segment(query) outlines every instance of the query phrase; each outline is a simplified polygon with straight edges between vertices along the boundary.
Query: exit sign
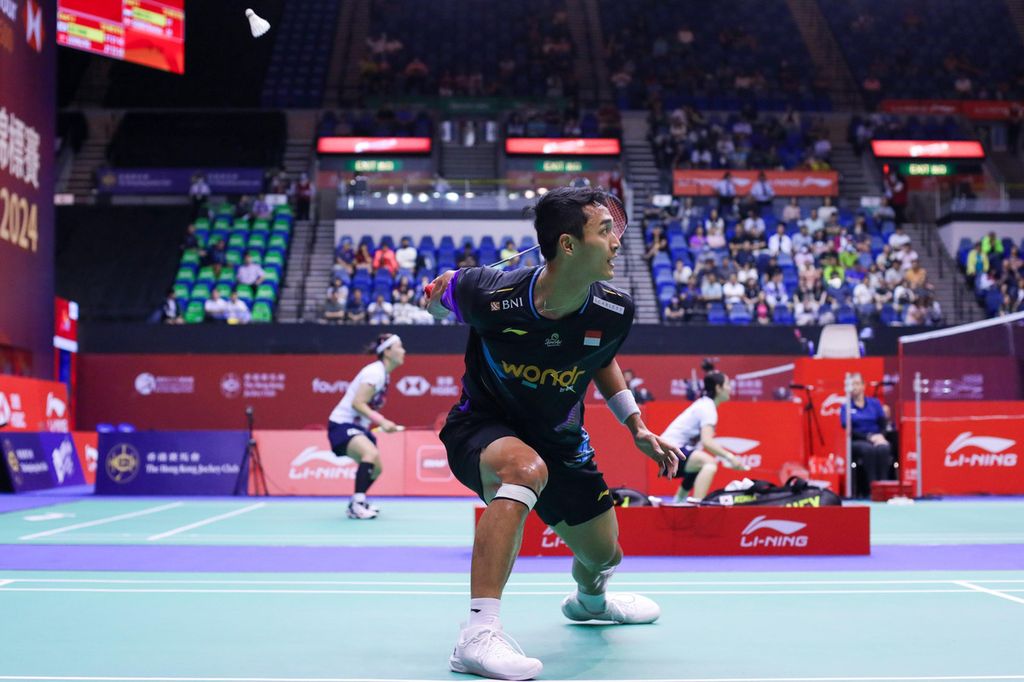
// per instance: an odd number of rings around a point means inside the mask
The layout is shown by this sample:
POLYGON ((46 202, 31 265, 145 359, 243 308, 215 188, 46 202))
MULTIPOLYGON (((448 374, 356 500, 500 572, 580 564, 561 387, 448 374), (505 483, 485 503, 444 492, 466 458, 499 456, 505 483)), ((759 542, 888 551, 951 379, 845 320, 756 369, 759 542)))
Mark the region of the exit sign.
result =
POLYGON ((391 159, 352 159, 345 162, 345 169, 356 172, 392 172, 401 170, 403 165, 403 161, 391 159))
POLYGON ((925 162, 902 162, 898 164, 899 172, 905 176, 946 176, 953 175, 956 171, 956 165, 948 162, 941 163, 925 162))
POLYGON ((535 163, 535 170, 539 172, 564 173, 573 173, 582 172, 588 168, 588 165, 581 161, 569 160, 542 160, 535 163))

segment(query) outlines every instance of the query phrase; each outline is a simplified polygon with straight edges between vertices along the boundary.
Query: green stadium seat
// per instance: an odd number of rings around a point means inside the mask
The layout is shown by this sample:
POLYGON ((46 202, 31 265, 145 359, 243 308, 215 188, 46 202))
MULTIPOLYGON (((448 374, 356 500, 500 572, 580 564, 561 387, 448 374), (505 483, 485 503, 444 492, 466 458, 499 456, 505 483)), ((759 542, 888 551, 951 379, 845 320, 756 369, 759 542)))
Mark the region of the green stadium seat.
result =
POLYGON ((275 288, 271 285, 267 284, 262 284, 257 288, 255 297, 257 301, 262 301, 275 302, 277 297, 275 288))
POLYGON ((190 289, 188 285, 181 283, 176 283, 173 288, 174 298, 181 300, 187 300, 190 295, 190 289))
POLYGON ((230 230, 230 222, 225 218, 217 218, 213 224, 213 230, 215 231, 219 230, 228 231, 230 230))
POLYGON ((248 218, 243 217, 234 219, 233 228, 235 231, 242 230, 248 231, 250 228, 250 222, 248 218))
POLYGON ((228 267, 222 269, 217 281, 219 283, 227 283, 233 285, 236 279, 236 271, 232 268, 228 267))
POLYGON ((273 223, 272 232, 276 233, 291 234, 291 228, 290 224, 285 221, 276 221, 273 223))
POLYGON ((280 215, 292 215, 292 210, 290 204, 281 204, 276 206, 272 214, 276 217, 280 215))
POLYGON ((253 307, 251 321, 255 323, 267 323, 272 322, 273 317, 270 305, 262 301, 256 303, 253 307))
POLYGON ((228 247, 234 249, 244 249, 246 246, 246 234, 241 232, 233 232, 228 241, 228 247))
POLYGON ((195 224, 194 222, 197 231, 209 231, 210 227, 210 222, 208 218, 204 217, 196 218, 195 224))
POLYGON ((205 311, 203 303, 198 301, 191 301, 187 307, 184 317, 185 322, 190 324, 201 323, 204 321, 205 315, 205 311))
POLYGON ((211 283, 215 282, 215 274, 212 266, 204 266, 199 271, 196 277, 196 281, 200 282, 211 283))
POLYGON ((258 250, 250 250, 245 253, 252 258, 253 262, 262 265, 263 261, 263 255, 262 251, 258 250))
POLYGON ((280 284, 280 278, 277 271, 273 269, 266 269, 264 272, 264 283, 273 285, 278 288, 280 284))
POLYGON ((215 291, 219 292, 223 298, 228 298, 231 293, 233 288, 231 284, 222 282, 217 284, 215 288, 215 291))
POLYGON ((263 252, 267 247, 266 237, 260 233, 253 233, 249 240, 248 245, 248 249, 257 249, 263 252))
POLYGON ((265 218, 257 218, 253 224, 253 231, 270 231, 270 223, 269 219, 265 218))
POLYGON ((267 248, 272 249, 278 249, 282 251, 286 251, 288 247, 288 242, 282 233, 274 233, 271 237, 267 245, 267 248))
POLYGON ((238 294, 240 299, 244 301, 251 306, 254 299, 253 289, 251 285, 242 284, 238 284, 235 289, 238 294))
POLYGON ((189 283, 195 282, 196 276, 195 269, 185 266, 187 267, 180 267, 177 273, 175 280, 176 282, 189 283))
POLYGON ((190 297, 194 301, 198 301, 203 302, 210 297, 210 286, 205 283, 197 283, 192 288, 190 297))
POLYGON ((198 265, 200 261, 198 249, 188 249, 183 252, 180 264, 183 265, 198 265))
POLYGON ((226 253, 226 264, 232 267, 236 267, 241 264, 242 260, 242 252, 239 250, 228 250, 226 253))
POLYGON ((284 259, 281 253, 275 250, 270 250, 264 258, 262 265, 265 267, 270 266, 275 266, 283 268, 284 264, 284 259))

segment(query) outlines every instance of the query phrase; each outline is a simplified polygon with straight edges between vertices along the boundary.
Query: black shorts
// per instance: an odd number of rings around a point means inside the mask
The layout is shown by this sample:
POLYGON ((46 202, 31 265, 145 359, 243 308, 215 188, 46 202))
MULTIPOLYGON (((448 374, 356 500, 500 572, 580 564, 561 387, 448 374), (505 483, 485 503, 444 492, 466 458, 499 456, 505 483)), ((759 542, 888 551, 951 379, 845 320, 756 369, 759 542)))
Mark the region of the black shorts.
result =
POLYGON ((367 437, 375 446, 377 443, 375 436, 367 429, 357 424, 351 423, 337 423, 329 420, 328 425, 328 437, 331 449, 337 456, 342 457, 346 455, 348 443, 353 437, 361 435, 367 437))
MULTIPOLYGON (((691 472, 685 472, 686 462, 680 462, 678 471, 676 477, 682 479, 681 487, 687 491, 691 491, 694 485, 699 470, 691 472)), ((687 458, 698 448, 693 445, 684 445, 679 448, 687 458)))
MULTIPOLYGON (((575 526, 591 520, 613 507, 612 497, 603 477, 593 460, 577 468, 570 468, 561 462, 544 459, 548 472, 548 483, 541 493, 534 509, 545 524, 552 527, 565 520, 568 526, 575 526)), ((450 468, 458 480, 473 491, 483 500, 483 488, 480 469, 480 457, 483 450, 495 440, 508 436, 519 438, 529 445, 534 446, 520 436, 513 428, 496 417, 468 412, 459 412, 456 407, 449 415, 440 437, 446 448, 450 468)))

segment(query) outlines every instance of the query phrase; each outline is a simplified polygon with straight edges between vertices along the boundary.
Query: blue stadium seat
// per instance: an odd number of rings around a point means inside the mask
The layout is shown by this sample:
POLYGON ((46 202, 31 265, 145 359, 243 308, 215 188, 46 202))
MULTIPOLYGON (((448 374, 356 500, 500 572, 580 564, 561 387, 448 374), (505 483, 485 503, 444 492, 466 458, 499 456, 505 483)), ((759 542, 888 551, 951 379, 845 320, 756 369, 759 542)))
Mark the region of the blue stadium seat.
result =
POLYGON ((708 313, 708 322, 711 324, 715 324, 719 325, 726 324, 728 320, 727 314, 723 305, 719 303, 713 303, 709 306, 708 313))

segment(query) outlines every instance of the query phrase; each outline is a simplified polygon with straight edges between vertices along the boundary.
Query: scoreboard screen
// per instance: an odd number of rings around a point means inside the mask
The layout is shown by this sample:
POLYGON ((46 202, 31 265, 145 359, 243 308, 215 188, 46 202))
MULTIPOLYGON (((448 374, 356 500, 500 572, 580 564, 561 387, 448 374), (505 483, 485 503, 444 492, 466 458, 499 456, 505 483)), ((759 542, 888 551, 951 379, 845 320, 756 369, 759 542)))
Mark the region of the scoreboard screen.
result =
POLYGON ((185 26, 184 0, 58 0, 57 33, 57 44, 174 73, 184 74, 184 48, 185 26))

